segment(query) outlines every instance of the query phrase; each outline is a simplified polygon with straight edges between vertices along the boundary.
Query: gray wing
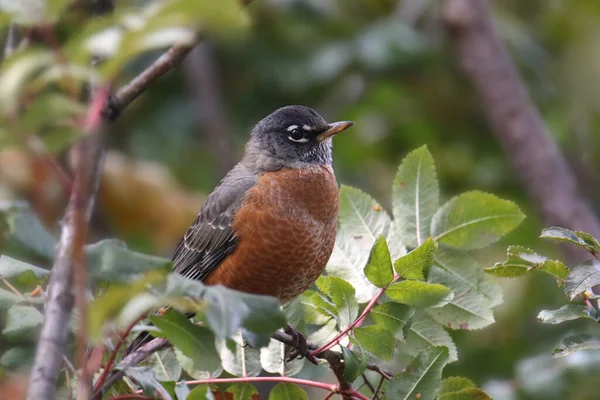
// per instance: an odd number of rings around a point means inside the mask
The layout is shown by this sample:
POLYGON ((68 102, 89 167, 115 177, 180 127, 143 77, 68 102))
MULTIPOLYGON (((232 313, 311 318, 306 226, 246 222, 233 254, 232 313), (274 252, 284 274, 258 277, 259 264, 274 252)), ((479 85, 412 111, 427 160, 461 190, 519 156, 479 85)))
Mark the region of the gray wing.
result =
POLYGON ((235 233, 232 228, 232 222, 236 212, 242 202, 244 195, 256 183, 256 176, 239 163, 223 179, 206 200, 195 220, 188 230, 176 249, 173 258, 173 270, 191 279, 202 280, 220 264, 234 249, 236 245, 235 233))

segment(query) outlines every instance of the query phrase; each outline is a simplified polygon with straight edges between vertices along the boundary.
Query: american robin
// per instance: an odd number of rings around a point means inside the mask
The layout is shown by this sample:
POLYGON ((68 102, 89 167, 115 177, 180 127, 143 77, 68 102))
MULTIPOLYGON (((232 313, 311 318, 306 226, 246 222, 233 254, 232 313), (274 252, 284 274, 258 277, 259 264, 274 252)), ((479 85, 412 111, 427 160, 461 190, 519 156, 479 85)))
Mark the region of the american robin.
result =
POLYGON ((307 106, 293 105, 280 108, 259 122, 252 131, 242 159, 222 180, 206 200, 199 213, 176 249, 173 258, 173 269, 186 277, 203 281, 207 285, 222 285, 235 290, 277 297, 282 302, 289 302, 310 287, 323 271, 334 246, 339 205, 338 188, 332 166, 332 137, 353 125, 350 121, 328 123, 316 112, 307 106))

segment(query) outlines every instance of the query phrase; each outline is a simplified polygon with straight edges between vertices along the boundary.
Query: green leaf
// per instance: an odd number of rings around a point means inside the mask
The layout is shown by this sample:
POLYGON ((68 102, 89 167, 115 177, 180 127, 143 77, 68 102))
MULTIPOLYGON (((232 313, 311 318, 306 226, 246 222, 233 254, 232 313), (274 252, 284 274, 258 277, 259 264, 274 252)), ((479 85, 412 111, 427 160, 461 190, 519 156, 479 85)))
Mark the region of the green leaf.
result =
POLYGON ((578 295, 596 285, 600 284, 600 261, 596 260, 589 260, 571 269, 571 273, 567 277, 564 287, 565 293, 570 300, 572 300, 578 295))
POLYGON ((143 274, 151 270, 164 268, 171 269, 171 264, 170 260, 163 258, 144 254, 128 250, 125 244, 119 240, 113 239, 107 239, 91 245, 85 246, 85 250, 90 274, 95 280, 102 281, 108 281, 114 283, 126 283, 138 278, 143 274))
MULTIPOLYGON (((201 364, 205 370, 211 370, 218 369, 221 364, 221 360, 214 346, 214 336, 209 329, 194 324, 180 313, 171 309, 161 316, 157 315, 150 316, 150 321, 160 329, 160 335, 165 337, 179 350, 186 356, 192 359, 197 365, 201 364)), ((155 331, 151 331, 155 337, 159 334, 155 331)))
POLYGON ((386 302, 376 306, 370 311, 370 314, 377 324, 377 325, 386 330, 399 339, 403 339, 403 328, 407 325, 414 314, 415 310, 407 305, 391 302, 386 302))
POLYGON ((438 242, 462 249, 478 249, 493 243, 512 230, 524 219, 524 215, 516 204, 489 194, 477 191, 470 191, 453 198, 441 207, 434 215, 432 221, 432 234, 438 242))
POLYGON ((600 244, 597 239, 588 233, 579 231, 572 231, 565 228, 557 227, 551 227, 543 230, 540 236, 542 238, 551 239, 558 242, 566 242, 583 248, 595 254, 600 250, 600 244))
POLYGON ((258 392, 256 388, 252 385, 247 383, 237 383, 228 387, 225 393, 227 394, 231 394, 233 400, 254 400, 258 399, 258 392))
POLYGON ((234 376, 257 376, 261 373, 260 350, 246 345, 243 341, 241 335, 236 335, 228 347, 226 339, 218 339, 216 343, 216 347, 221 359, 223 369, 234 376))
POLYGON ((213 394, 211 390, 211 385, 199 385, 193 388, 185 400, 215 400, 215 396, 213 394))
POLYGON ((323 316, 339 319, 336 308, 335 304, 328 299, 323 294, 316 292, 312 292, 307 304, 311 304, 316 312, 323 316))
POLYGON ((358 354, 344 346, 340 346, 342 350, 342 352, 344 363, 344 377, 347 381, 351 383, 355 381, 365 370, 368 364, 368 360, 362 352, 362 351, 358 354))
POLYGON ((305 391, 298 386, 290 383, 279 383, 272 389, 269 396, 269 400, 308 400, 308 397, 305 391))
POLYGON ((449 377, 442 380, 441 385, 441 389, 440 394, 445 394, 462 391, 463 390, 472 388, 476 388, 476 384, 467 378, 463 377, 453 376, 455 377, 449 377))
POLYGON ((403 281, 392 284, 388 288, 386 293, 392 300, 418 308, 436 307, 440 307, 450 302, 453 298, 453 292, 448 288, 438 284, 433 284, 417 281, 403 281))
POLYGON ((372 247, 380 234, 386 238, 392 259, 396 259, 405 253, 405 248, 397 238, 394 225, 389 216, 373 198, 358 189, 342 186, 340 192, 339 226, 334 249, 326 268, 327 274, 336 276, 349 282, 355 289, 358 302, 363 303, 369 302, 379 289, 368 280, 364 273, 364 267, 367 263, 372 247))
POLYGON ((331 319, 322 326, 315 331, 310 334, 307 338, 309 342, 312 342, 319 346, 321 346, 333 339, 338 333, 336 320, 331 319))
POLYGON ((272 339, 269 341, 269 345, 260 349, 260 363, 263 369, 269 373, 278 374, 285 376, 292 376, 299 373, 304 365, 306 359, 296 359, 289 362, 285 362, 285 345, 277 340, 272 339))
POLYGON ((429 237, 423 244, 404 256, 398 259, 394 263, 394 268, 399 276, 405 279, 425 280, 424 271, 428 271, 433 263, 435 254, 438 248, 438 244, 429 237))
POLYGON ((23 301, 23 298, 12 292, 4 289, 0 288, 0 310, 5 309, 7 309, 12 306, 12 305, 17 303, 23 301))
POLYGON ((208 323, 215 334, 219 337, 230 337, 237 333, 238 329, 243 326, 249 331, 258 335, 270 335, 285 324, 285 316, 277 299, 273 297, 256 295, 240 292, 220 286, 205 286, 201 282, 186 278, 177 273, 173 273, 168 276, 166 293, 166 297, 199 299, 209 306, 205 313, 208 323))
POLYGON ((430 234, 430 227, 432 217, 439 206, 439 190, 433 158, 427 147, 423 146, 409 153, 402 162, 393 183, 392 196, 393 214, 401 241, 408 246, 415 247, 421 244, 430 234))
POLYGON ((4 328, 2 331, 2 335, 8 340, 19 340, 28 337, 35 336, 34 328, 35 329, 42 325, 43 317, 42 313, 35 308, 30 306, 20 305, 14 305, 8 309, 6 323, 4 328))
POLYGON ((167 381, 177 381, 181 378, 182 368, 176 357, 173 350, 169 348, 154 353, 144 362, 143 366, 148 366, 152 368, 155 375, 156 379, 162 382, 167 381))
POLYGON ((510 246, 507 251, 508 255, 507 260, 501 263, 496 263, 494 267, 486 268, 485 272, 496 276, 510 278, 521 276, 531 270, 536 269, 546 273, 563 282, 570 270, 561 261, 552 260, 538 254, 534 251, 528 248, 520 246, 510 246))
POLYGON ((469 388, 461 391, 444 394, 439 397, 439 400, 494 400, 482 390, 478 388, 469 388))
POLYGON ((126 376, 136 381, 142 388, 145 395, 154 397, 155 396, 167 400, 172 400, 171 396, 158 380, 155 377, 151 368, 145 367, 129 367, 125 369, 126 376))
MULTIPOLYGON (((120 315, 126 308, 127 305, 136 301, 136 295, 146 291, 149 285, 162 282, 166 274, 167 270, 156 270, 148 273, 142 278, 130 284, 124 285, 112 285, 91 303, 89 309, 89 334, 92 341, 99 340, 102 336, 104 325, 110 321, 119 319, 120 315)), ((128 318, 120 319, 122 325, 127 325, 144 312, 150 310, 158 305, 158 298, 147 294, 143 298, 143 307, 136 307, 137 315, 132 315, 127 312, 128 318)))
POLYGON ((361 327, 353 329, 354 337, 362 348, 375 356, 385 360, 389 360, 393 357, 395 346, 395 338, 389 332, 377 325, 373 325, 371 326, 361 327))
POLYGON ((589 318, 598 321, 599 317, 595 311, 584 305, 568 304, 556 310, 542 310, 537 317, 540 322, 548 324, 558 324, 567 321, 583 318, 589 318))
POLYGON ((379 236, 371 250, 368 262, 364 269, 364 273, 371 283, 380 288, 384 287, 391 283, 394 277, 389 249, 385 239, 383 236, 379 236))
POLYGON ((177 400, 187 400, 188 396, 191 392, 185 381, 181 381, 183 382, 177 382, 174 389, 177 400))
POLYGON ((442 370, 449 361, 449 353, 447 347, 433 347, 422 352, 413 360, 405 371, 397 375, 388 383, 386 391, 386 397, 394 400, 435 399, 440 390, 442 370))
POLYGON ((478 329, 488 326, 494 322, 492 307, 502 303, 502 292, 500 287, 491 280, 483 271, 481 266, 467 253, 449 249, 441 249, 436 257, 436 265, 431 268, 427 282, 441 284, 450 288, 453 292, 454 296, 450 303, 440 308, 433 308, 426 310, 438 323, 452 329, 478 329))
POLYGON ((458 359, 456 346, 447 331, 440 325, 433 320, 426 312, 418 310, 413 317, 405 335, 405 343, 399 343, 398 350, 413 357, 417 355, 420 351, 427 349, 433 346, 446 346, 449 350, 449 362, 453 362, 458 359))
MULTIPOLYGON (((26 260, 32 257, 48 262, 53 260, 56 241, 45 228, 36 216, 23 204, 7 203, 0 202, 0 233, 4 238, 4 242, 2 252, 5 255, 10 255, 22 260, 26 260)), ((2 239, 0 236, 0 245, 2 245, 2 239)))
POLYGON ((554 357, 563 357, 578 351, 589 350, 595 350, 600 349, 600 340, 587 334, 581 334, 577 335, 571 336, 562 340, 559 348, 554 349, 553 354, 554 357))
POLYGON ((36 345, 16 345, 18 346, 11 347, 5 351, 0 359, 0 365, 10 371, 16 371, 21 370, 32 365, 35 355, 36 349, 36 345))
POLYGON ((358 316, 358 311, 359 309, 354 287, 349 283, 340 278, 333 276, 325 276, 319 278, 316 283, 317 287, 333 301, 336 310, 336 314, 339 319, 339 323, 340 329, 344 329, 350 325, 358 316))
POLYGON ((15 259, 5 255, 0 255, 0 277, 22 285, 33 286, 42 282, 48 277, 49 271, 21 261, 15 259))

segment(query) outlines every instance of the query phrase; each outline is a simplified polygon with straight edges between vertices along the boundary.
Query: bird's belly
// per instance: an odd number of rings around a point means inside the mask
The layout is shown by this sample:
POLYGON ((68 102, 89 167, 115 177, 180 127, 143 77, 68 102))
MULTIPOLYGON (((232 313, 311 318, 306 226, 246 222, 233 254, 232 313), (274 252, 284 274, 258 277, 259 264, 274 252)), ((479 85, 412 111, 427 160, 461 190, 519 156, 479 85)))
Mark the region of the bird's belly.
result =
POLYGON ((256 186, 249 191, 243 205, 234 219, 233 227, 236 234, 237 246, 233 253, 213 272, 204 281, 208 284, 222 284, 230 288, 247 292, 275 296, 284 302, 293 299, 307 289, 322 273, 333 249, 335 238, 339 204, 338 197, 338 188, 331 167, 321 166, 302 170, 284 170, 272 173, 260 178, 256 186))

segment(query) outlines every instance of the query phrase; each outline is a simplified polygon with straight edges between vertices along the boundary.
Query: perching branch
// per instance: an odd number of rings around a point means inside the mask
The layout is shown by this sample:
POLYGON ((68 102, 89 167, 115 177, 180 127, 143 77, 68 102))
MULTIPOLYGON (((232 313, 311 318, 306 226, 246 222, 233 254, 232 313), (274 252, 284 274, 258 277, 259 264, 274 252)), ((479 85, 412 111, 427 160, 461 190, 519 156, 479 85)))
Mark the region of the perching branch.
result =
MULTIPOLYGON (((444 21, 455 43, 461 65, 476 87, 483 101, 483 106, 494 132, 524 184, 548 226, 560 226, 588 232, 600 238, 600 221, 577 186, 576 177, 547 130, 539 113, 528 96, 527 91, 515 67, 494 26, 487 0, 446 0, 444 12, 444 21)), ((565 247, 568 257, 575 260, 583 258, 584 252, 573 247, 565 247)))

